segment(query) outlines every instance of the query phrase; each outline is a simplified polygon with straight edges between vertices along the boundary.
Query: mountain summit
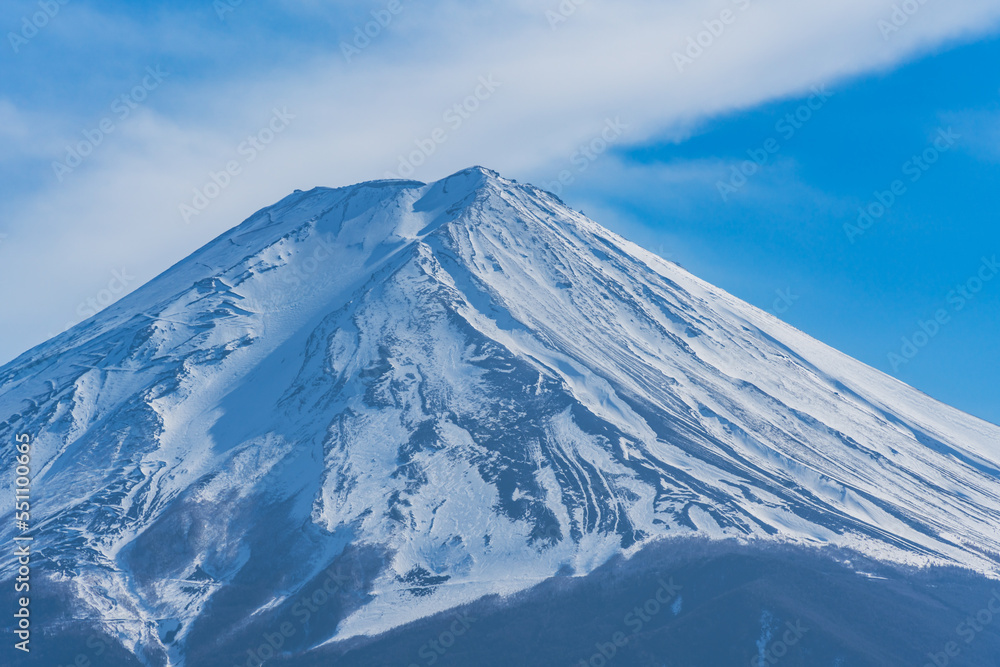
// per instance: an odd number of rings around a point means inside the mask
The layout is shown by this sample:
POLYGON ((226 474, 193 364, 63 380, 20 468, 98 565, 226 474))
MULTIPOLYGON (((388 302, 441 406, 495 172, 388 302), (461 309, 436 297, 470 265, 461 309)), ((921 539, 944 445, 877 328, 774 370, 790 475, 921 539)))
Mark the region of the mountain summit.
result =
MULTIPOLYGON (((0 439, 32 436, 34 550, 44 556, 36 573, 68 618, 85 619, 146 665, 185 664, 191 643, 215 641, 258 619, 292 620, 297 651, 380 632, 491 594, 511 594, 558 575, 585 575, 614 557, 666 537, 695 536, 847 548, 877 560, 912 565, 960 565, 992 577, 1000 570, 1000 428, 962 413, 846 356, 599 226, 550 194, 476 167, 434 183, 383 181, 296 193, 250 217, 115 305, 0 368, 0 439), (332 619, 317 612, 329 598, 338 610, 332 619)), ((7 511, 0 537, 9 544, 15 522, 7 511)), ((11 560, 4 560, 0 580, 14 578, 11 560)))

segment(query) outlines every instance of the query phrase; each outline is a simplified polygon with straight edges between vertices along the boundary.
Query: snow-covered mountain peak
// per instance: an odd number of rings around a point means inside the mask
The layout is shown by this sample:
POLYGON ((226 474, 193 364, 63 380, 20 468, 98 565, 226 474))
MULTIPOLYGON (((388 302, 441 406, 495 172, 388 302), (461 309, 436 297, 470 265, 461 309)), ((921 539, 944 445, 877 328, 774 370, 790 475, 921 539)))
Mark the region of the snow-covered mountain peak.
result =
MULTIPOLYGON (((254 615, 282 614, 331 567, 357 566, 362 588, 337 624, 310 629, 314 643, 379 631, 487 594, 518 590, 559 573, 588 573, 612 556, 661 538, 688 535, 849 547, 880 559, 913 564, 956 563, 990 574, 1000 568, 1000 428, 956 411, 824 345, 615 235, 546 193, 476 166, 432 184, 390 180, 296 193, 255 214, 99 315, 0 368, 0 439, 28 432, 34 439, 35 486, 46 494, 36 517, 38 545, 50 556, 52 581, 72 583, 67 594, 127 646, 162 652, 181 665, 188 636, 207 613, 235 627, 254 615)), ((0 538, 8 538, 13 521, 3 521, 0 538)))

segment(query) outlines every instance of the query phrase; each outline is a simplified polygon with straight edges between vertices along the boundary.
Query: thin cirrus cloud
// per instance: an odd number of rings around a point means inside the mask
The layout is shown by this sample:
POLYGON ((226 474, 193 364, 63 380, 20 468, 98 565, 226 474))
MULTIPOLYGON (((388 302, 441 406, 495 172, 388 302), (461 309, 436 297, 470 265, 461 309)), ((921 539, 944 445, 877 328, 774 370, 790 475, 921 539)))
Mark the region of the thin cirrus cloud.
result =
MULTIPOLYGON (((9 120, 2 136, 9 149, 2 163, 32 171, 31 186, 5 192, 5 238, 0 239, 0 282, 20 288, 6 291, 0 315, 0 359, 9 359, 79 319, 86 303, 124 268, 132 289, 229 227, 296 188, 342 185, 395 173, 428 181, 472 164, 485 164, 509 176, 543 185, 555 178, 579 145, 599 135, 610 119, 625 128, 619 140, 632 146, 666 138, 681 142, 690 128, 706 118, 801 94, 811 87, 890 68, 938 46, 993 30, 1000 13, 996 1, 925 2, 897 31, 885 32, 896 1, 846 0, 836 3, 794 0, 718 0, 691 2, 568 0, 548 4, 467 2, 413 3, 401 0, 401 11, 362 48, 345 55, 342 48, 375 12, 384 12, 389 3, 351 3, 331 16, 332 3, 315 2, 294 9, 340 25, 324 44, 312 38, 296 57, 275 58, 273 67, 248 57, 253 66, 200 69, 177 59, 178 44, 198 35, 198 55, 217 47, 233 53, 236 26, 250 26, 266 35, 267 9, 244 3, 222 19, 201 9, 198 29, 170 38, 183 22, 174 14, 142 45, 129 38, 107 53, 126 53, 153 66, 158 54, 174 64, 167 78, 75 169, 59 182, 50 165, 109 111, 79 113, 23 108, 0 98, 0 116, 9 120), (202 211, 196 196, 232 160, 242 169, 202 211), (276 109, 285 119, 281 132, 249 161, 244 141, 271 124, 276 109), (710 27, 719 33, 680 65, 676 56, 710 27), (481 98, 459 112, 446 113, 478 92, 481 98)), ((87 7, 88 34, 76 40, 116 40, 94 26, 122 26, 120 16, 102 24, 94 7, 87 7)), ((274 44, 293 44, 296 35, 285 33, 274 44)), ((616 172, 614 160, 593 167, 616 172)), ((58 30, 72 31, 67 20, 58 30)))

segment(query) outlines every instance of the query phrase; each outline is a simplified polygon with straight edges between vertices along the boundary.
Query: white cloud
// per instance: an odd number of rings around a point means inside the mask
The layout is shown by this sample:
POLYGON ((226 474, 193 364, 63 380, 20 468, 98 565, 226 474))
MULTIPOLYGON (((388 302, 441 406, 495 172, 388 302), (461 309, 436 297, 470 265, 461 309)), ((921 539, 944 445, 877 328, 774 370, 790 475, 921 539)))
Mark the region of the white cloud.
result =
MULTIPOLYGON (((0 249, 0 282, 22 288, 6 290, 0 328, 0 359, 12 357, 73 317, 74 306, 104 284, 111 269, 125 267, 143 282, 214 236, 296 188, 344 184, 381 177, 437 128, 445 128, 447 138, 414 176, 428 181, 472 164, 484 164, 520 180, 549 180, 581 143, 598 135, 607 118, 619 117, 630 126, 624 141, 639 144, 654 137, 682 137, 691 124, 706 117, 800 94, 811 86, 888 68, 952 40, 969 38, 995 27, 1000 7, 994 0, 930 2, 885 40, 877 21, 891 16, 893 0, 842 0, 836 3, 796 0, 684 0, 677 2, 587 0, 553 30, 545 10, 558 11, 559 3, 440 2, 432 6, 403 0, 404 10, 348 64, 333 38, 330 51, 294 68, 286 66, 233 79, 204 81, 177 74, 156 93, 170 96, 171 115, 144 108, 64 182, 7 200, 14 212, 1 231, 10 234, 0 249), (240 143, 266 126, 274 108, 287 108, 296 118, 189 226, 184 223, 177 208, 238 154, 240 143), (697 59, 679 73, 674 56, 728 8, 734 18, 697 59), (445 123, 444 112, 476 91, 480 77, 493 75, 502 85, 456 128, 445 123)), ((48 126, 34 125, 34 138, 42 146, 48 126)), ((346 39, 354 26, 345 26, 335 34, 346 39)))

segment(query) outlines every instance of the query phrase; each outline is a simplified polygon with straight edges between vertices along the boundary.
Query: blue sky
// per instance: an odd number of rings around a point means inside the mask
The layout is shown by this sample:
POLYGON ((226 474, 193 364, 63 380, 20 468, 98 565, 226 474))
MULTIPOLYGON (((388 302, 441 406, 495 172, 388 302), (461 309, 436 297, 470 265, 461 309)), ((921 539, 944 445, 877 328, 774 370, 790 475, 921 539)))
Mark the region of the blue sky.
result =
POLYGON ((1000 422, 999 347, 1000 276, 976 283, 984 260, 1000 252, 996 190, 1000 166, 1000 5, 994 1, 927 2, 890 33, 894 1, 848 0, 835 4, 780 0, 514 2, 446 1, 101 2, 8 0, 0 13, 0 281, 0 364, 148 280, 213 237, 296 188, 344 185, 393 173, 440 127, 446 140, 420 158, 413 177, 430 181, 475 163, 545 187, 567 171, 573 182, 561 187, 563 198, 599 221, 828 343, 934 396, 995 423, 1000 422), (185 217, 183 210, 234 160, 241 169, 201 211, 185 217), (896 181, 899 195, 861 234, 844 231, 896 181), (459 122, 445 114, 478 90, 483 98, 459 122), (768 159, 743 182, 729 179, 752 155, 768 159), (268 127, 282 127, 259 151, 244 143, 268 127), (599 154, 579 150, 603 134, 612 140, 599 154), (66 147, 90 149, 76 164, 66 147), (911 160, 925 152, 935 162, 921 167, 911 160), (955 296, 957 287, 978 288, 969 298, 955 296), (706 46, 687 51, 699 37, 706 46))
POLYGON ((988 281, 967 300, 955 288, 977 277, 983 258, 993 259, 1000 250, 1000 72, 986 64, 1000 62, 1000 40, 994 37, 929 54, 893 71, 830 86, 833 96, 788 140, 774 126, 807 100, 796 98, 706 120, 683 143, 657 142, 623 148, 621 158, 627 165, 690 171, 699 163, 709 163, 702 178, 662 187, 654 194, 602 192, 580 196, 619 211, 634 225, 627 233, 651 249, 668 252, 696 274, 777 315, 814 336, 934 396, 992 421, 1000 423, 1000 390, 995 377, 1000 366, 1000 280, 988 281), (738 192, 723 200, 717 183, 730 183, 731 166, 774 136, 782 147, 738 192), (908 187, 884 215, 859 235, 843 228, 856 222, 859 208, 870 204, 898 178, 908 187), (922 154, 942 128, 959 136, 954 145, 925 170, 916 182, 901 170, 915 154, 922 154), (915 356, 901 339, 922 343, 921 329, 943 307, 950 316, 915 356), (662 231, 672 242, 657 241, 662 231))

